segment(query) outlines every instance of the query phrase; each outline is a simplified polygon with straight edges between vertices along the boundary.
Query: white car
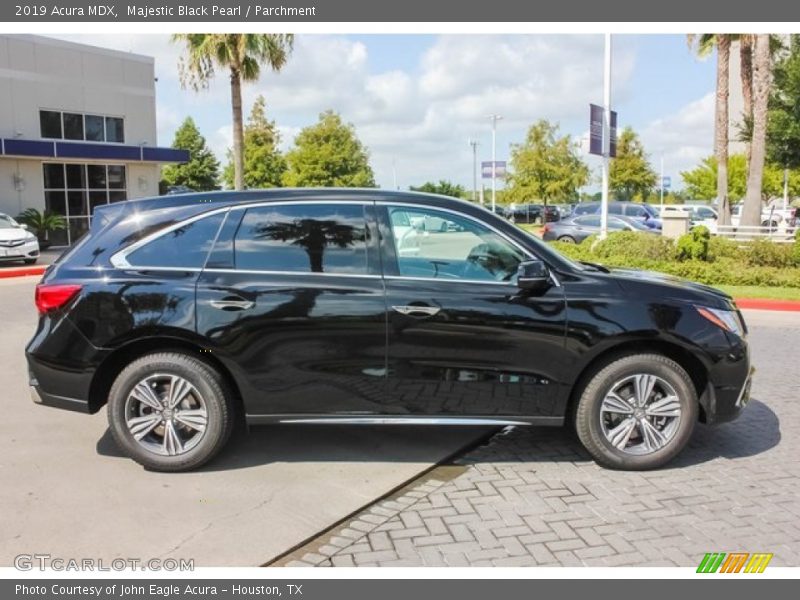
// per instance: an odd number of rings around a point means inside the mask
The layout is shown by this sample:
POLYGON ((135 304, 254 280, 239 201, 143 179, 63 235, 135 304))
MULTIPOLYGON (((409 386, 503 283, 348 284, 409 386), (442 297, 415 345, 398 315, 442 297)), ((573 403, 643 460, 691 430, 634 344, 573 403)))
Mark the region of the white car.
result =
POLYGON ((34 264, 38 259, 40 250, 38 241, 35 235, 27 230, 27 226, 19 224, 12 217, 0 212, 0 262, 13 261, 24 261, 25 264, 34 264))

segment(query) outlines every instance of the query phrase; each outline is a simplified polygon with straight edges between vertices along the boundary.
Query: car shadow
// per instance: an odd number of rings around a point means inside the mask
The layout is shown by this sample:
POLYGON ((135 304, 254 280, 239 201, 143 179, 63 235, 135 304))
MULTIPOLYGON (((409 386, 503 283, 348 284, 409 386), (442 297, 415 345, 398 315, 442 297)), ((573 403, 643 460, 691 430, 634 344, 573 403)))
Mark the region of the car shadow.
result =
MULTIPOLYGON (((228 445, 216 459, 200 470, 209 472, 248 468, 278 462, 441 462, 442 457, 449 457, 444 464, 472 464, 490 462, 516 462, 549 463, 553 466, 560 462, 591 463, 591 458, 581 445, 572 428, 534 427, 499 428, 487 427, 451 427, 352 425, 271 425, 237 429, 228 445)), ((661 470, 677 469, 704 463, 718 458, 735 459, 758 455, 778 445, 781 439, 779 418, 768 405, 753 399, 738 420, 716 426, 698 424, 689 443, 679 456, 661 470)), ((97 454, 110 457, 124 457, 107 429, 96 445, 97 454)))

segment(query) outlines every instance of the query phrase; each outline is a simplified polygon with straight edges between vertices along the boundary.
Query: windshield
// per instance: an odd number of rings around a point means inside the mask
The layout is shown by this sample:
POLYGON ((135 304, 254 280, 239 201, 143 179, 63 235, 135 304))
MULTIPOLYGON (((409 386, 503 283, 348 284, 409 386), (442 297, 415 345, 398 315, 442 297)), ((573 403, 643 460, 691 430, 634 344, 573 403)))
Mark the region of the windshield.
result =
POLYGON ((17 228, 20 226, 12 218, 7 215, 0 214, 0 229, 6 229, 17 228))

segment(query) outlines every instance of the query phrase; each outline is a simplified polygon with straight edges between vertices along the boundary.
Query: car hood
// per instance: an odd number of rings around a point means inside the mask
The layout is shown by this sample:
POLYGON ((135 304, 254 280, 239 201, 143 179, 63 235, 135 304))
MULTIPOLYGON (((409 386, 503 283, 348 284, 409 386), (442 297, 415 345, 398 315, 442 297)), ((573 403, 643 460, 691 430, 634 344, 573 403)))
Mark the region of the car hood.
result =
POLYGON ((610 275, 619 281, 623 288, 633 293, 649 292, 665 299, 691 302, 714 308, 730 309, 735 307, 731 296, 716 288, 671 275, 652 271, 624 268, 610 268, 610 275))
POLYGON ((20 228, 0 228, 0 241, 11 241, 20 240, 24 239, 27 235, 27 230, 20 228))

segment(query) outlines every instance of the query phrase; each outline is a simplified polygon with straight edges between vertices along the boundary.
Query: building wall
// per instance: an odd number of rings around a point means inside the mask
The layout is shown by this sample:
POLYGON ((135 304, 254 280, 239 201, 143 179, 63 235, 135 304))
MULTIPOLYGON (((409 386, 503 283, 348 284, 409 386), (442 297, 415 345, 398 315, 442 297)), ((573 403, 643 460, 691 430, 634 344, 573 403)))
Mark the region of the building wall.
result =
MULTIPOLYGON (((157 142, 154 67, 153 58, 36 36, 20 35, 0 35, 0 138, 41 139, 39 109, 47 109, 124 118, 125 144, 155 146, 157 142)), ((15 215, 29 207, 44 210, 42 161, 33 159, 0 158, 0 211, 15 215), (23 181, 23 189, 17 189, 23 181)), ((126 165, 128 199, 158 194, 159 165, 151 163, 116 163, 126 165)), ((74 162, 91 163, 95 161, 85 160, 74 162)))

